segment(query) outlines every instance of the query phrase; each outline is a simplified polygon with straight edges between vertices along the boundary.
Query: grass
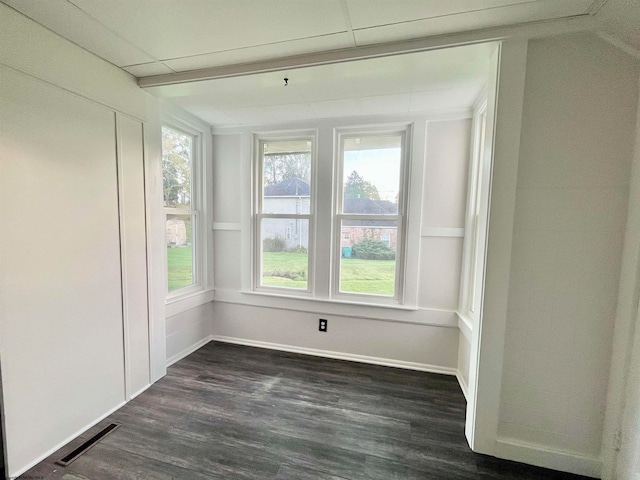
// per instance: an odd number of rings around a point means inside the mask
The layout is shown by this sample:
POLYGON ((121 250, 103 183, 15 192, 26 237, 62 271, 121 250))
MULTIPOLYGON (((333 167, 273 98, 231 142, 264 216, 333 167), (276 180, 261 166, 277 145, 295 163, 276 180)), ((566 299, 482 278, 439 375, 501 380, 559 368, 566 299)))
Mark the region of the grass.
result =
MULTIPOLYGON (((341 261, 341 280, 340 291, 350 293, 364 293, 390 296, 394 295, 395 279, 395 260, 368 260, 353 258, 348 259, 344 258, 341 261)), ((308 289, 307 270, 308 256, 302 253, 282 252, 263 252, 263 272, 272 274, 263 276, 262 284, 266 286, 308 289)), ((192 257, 192 246, 167 249, 168 267, 168 280, 169 292, 193 284, 192 257)))
MULTIPOLYGON (((349 259, 343 258, 341 262, 341 280, 340 291, 351 293, 363 293, 392 296, 395 288, 395 260, 367 260, 353 258, 349 259)), ((284 287, 302 289, 307 289, 307 264, 308 258, 306 254, 286 252, 263 252, 263 270, 267 275, 263 275, 262 284, 266 286, 284 287), (297 274, 304 271, 304 275, 297 274)))
POLYGON ((193 284, 192 246, 184 246, 186 247, 167 248, 168 276, 168 283, 169 291, 171 291, 193 284))

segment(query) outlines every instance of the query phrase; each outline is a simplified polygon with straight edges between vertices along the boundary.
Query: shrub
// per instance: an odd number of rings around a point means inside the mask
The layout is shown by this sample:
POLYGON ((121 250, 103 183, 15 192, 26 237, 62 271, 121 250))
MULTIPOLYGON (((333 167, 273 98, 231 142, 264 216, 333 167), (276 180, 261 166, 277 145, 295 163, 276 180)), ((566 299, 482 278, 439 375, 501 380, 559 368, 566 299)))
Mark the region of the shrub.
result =
POLYGON ((290 248, 286 250, 287 252, 303 254, 307 254, 308 252, 307 248, 306 248, 302 246, 298 246, 296 247, 290 248))
POLYGON ((385 260, 394 260, 396 255, 395 251, 382 242, 381 241, 369 238, 365 238, 354 246, 352 256, 362 259, 385 260))
POLYGON ((280 236, 276 235, 275 237, 271 238, 265 238, 263 241, 263 251, 268 252, 280 252, 285 251, 286 247, 286 242, 284 238, 280 236))
POLYGON ((268 277, 276 277, 287 278, 293 280, 306 280, 307 276, 306 271, 300 270, 279 270, 275 269, 277 270, 267 271, 263 272, 263 276, 268 277))

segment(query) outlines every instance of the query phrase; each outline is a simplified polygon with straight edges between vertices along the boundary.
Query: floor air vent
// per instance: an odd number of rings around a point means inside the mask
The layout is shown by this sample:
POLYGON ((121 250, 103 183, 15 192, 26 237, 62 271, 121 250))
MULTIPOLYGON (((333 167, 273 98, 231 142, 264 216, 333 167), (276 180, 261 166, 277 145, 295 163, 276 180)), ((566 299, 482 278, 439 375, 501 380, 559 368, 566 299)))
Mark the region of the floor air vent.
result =
POLYGON ((95 435, 86 441, 77 448, 61 459, 55 462, 57 464, 66 467, 97 444, 101 440, 120 426, 120 424, 115 423, 111 423, 95 435))

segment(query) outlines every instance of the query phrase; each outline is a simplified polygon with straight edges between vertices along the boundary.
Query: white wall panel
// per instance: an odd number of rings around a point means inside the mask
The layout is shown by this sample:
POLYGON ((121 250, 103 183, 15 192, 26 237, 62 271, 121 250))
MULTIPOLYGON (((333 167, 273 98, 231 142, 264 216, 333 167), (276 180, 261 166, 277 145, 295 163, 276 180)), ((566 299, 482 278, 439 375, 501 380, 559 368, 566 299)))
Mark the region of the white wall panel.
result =
POLYGON ((331 356, 342 354, 387 360, 388 364, 405 362, 436 371, 445 371, 451 374, 455 372, 457 361, 458 328, 440 327, 382 321, 353 317, 333 316, 321 316, 328 320, 328 330, 325 334, 318 331, 318 314, 311 312, 298 312, 285 310, 215 302, 213 310, 214 318, 212 334, 216 337, 222 337, 304 349, 312 349, 331 356))
POLYGON ((467 180, 470 150, 471 126, 471 119, 458 120, 441 122, 429 122, 427 126, 426 153, 426 161, 424 187, 423 226, 434 227, 464 227, 467 192, 467 180))
POLYGON ((243 159, 241 153, 242 143, 242 136, 238 135, 214 135, 213 140, 213 175, 215 187, 212 194, 212 199, 215 210, 214 221, 219 222, 239 222, 241 216, 240 203, 239 199, 241 194, 240 185, 241 167, 243 159))
POLYGON ((449 237, 421 237, 421 246, 418 303, 420 307, 427 308, 445 309, 455 311, 458 305, 462 256, 463 238, 449 237))
POLYGON ((141 123, 128 117, 117 114, 118 168, 120 187, 119 203, 120 207, 122 268, 123 274, 123 304, 125 335, 125 348, 127 375, 127 398, 150 384, 149 329, 147 282, 147 245, 145 215, 145 190, 143 152, 143 132, 141 123))
POLYGON ((43 454, 61 445, 125 399, 124 386, 123 343, 114 112, 4 67, 0 67, 2 78, 2 164, 0 210, 5 227, 0 240, 1 347, 9 470, 14 474, 43 454))
POLYGON ((459 380, 463 388, 468 389, 469 377, 470 355, 471 346, 469 339, 461 332, 459 333, 458 356, 458 368, 459 380))
POLYGON ((167 318, 166 323, 167 332, 166 345, 167 363, 171 364, 187 355, 207 342, 211 333, 211 320, 213 316, 213 303, 206 303, 178 314, 167 318))
MULTIPOLYGON (((540 451, 562 449, 577 458, 594 460, 574 463, 565 460, 552 466, 589 474, 596 474, 603 428, 603 422, 627 203, 629 173, 632 156, 638 92, 638 67, 623 54, 594 36, 577 35, 529 42, 516 200, 500 415, 499 435, 505 442, 537 444, 540 451)), ((517 460, 533 461, 533 457, 511 457, 517 460)))

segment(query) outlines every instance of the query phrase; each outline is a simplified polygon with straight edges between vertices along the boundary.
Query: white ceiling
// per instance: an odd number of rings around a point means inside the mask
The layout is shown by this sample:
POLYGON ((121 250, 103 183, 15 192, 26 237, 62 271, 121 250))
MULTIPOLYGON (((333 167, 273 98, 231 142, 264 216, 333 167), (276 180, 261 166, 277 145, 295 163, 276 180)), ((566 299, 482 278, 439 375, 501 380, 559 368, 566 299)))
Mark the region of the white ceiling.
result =
POLYGON ((603 0, 179 0, 1 0, 57 33, 138 77, 277 58, 301 54, 348 48, 420 37, 553 19, 592 13, 603 0))
MULTIPOLYGON (((640 0, 172 0, 0 0, 67 39, 139 78, 230 65, 393 42, 436 35, 580 16, 591 16, 599 21, 603 36, 630 47, 631 51, 640 52, 640 0)), ((489 45, 478 45, 277 72, 149 88, 151 92, 180 106, 213 125, 240 125, 356 115, 395 114, 470 107, 486 80, 489 45), (290 77, 290 86, 283 87, 283 76, 290 77)))
POLYGON ((469 46, 302 68, 280 72, 275 72, 147 88, 149 92, 173 103, 214 125, 240 125, 289 122, 310 119, 351 116, 402 114, 471 108, 487 81, 489 57, 495 46, 489 43, 469 46), (289 79, 288 86, 283 85, 285 76, 289 79))

